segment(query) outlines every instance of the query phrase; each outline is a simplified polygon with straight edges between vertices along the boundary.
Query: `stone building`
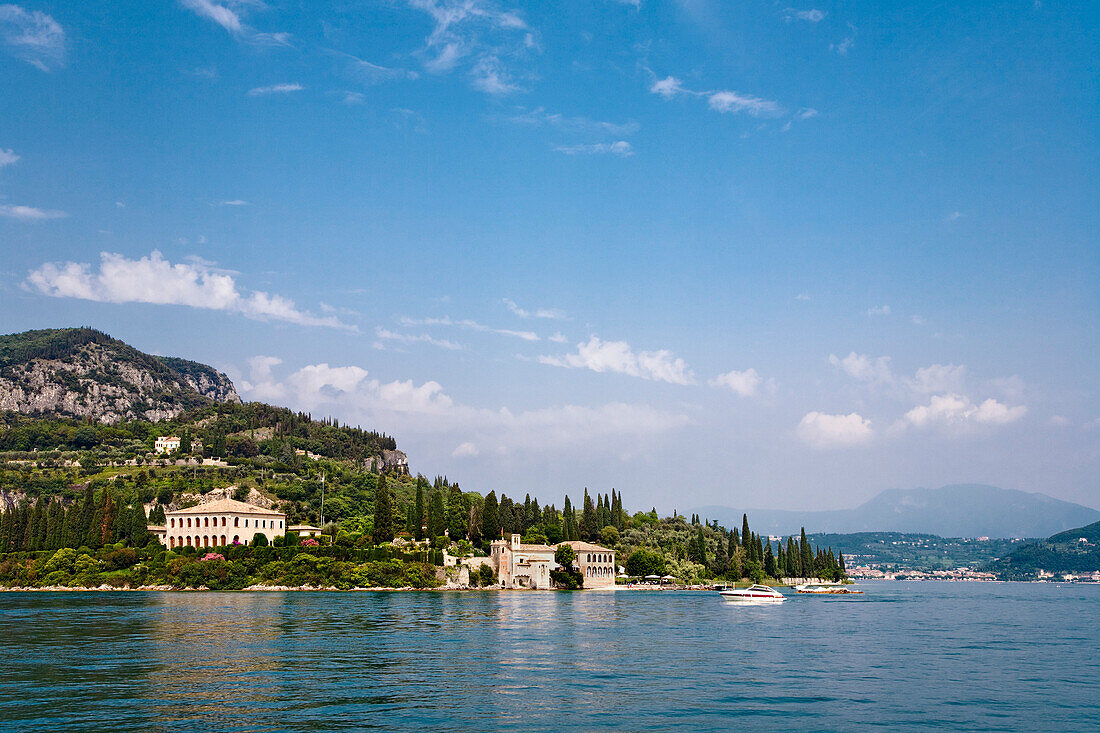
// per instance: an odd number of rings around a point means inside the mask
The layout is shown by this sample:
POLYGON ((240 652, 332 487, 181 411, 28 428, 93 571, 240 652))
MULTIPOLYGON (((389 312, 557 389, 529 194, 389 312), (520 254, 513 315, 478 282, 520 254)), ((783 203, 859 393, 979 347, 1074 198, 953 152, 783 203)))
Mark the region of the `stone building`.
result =
POLYGON ((491 544, 491 553, 492 567, 496 570, 498 581, 503 588, 550 589, 550 572, 556 565, 554 559, 555 548, 544 544, 522 544, 520 534, 512 534, 509 539, 494 540, 491 544))
POLYGON ((165 542, 170 549, 184 546, 211 547, 239 544, 249 545, 257 533, 265 535, 270 543, 277 537, 286 533, 286 514, 227 498, 223 498, 206 504, 166 512, 165 542))
POLYGON ((615 551, 598 545, 582 541, 567 541, 556 546, 569 545, 574 549, 577 557, 576 566, 584 578, 583 583, 583 588, 614 588, 617 571, 615 551))
POLYGON ((491 543, 491 564, 497 574, 498 581, 503 588, 546 589, 550 587, 550 571, 558 567, 554 557, 557 548, 569 544, 577 554, 576 567, 584 577, 583 588, 614 588, 617 569, 615 551, 593 544, 581 541, 564 542, 554 546, 521 543, 520 534, 512 534, 509 540, 496 540, 491 543))

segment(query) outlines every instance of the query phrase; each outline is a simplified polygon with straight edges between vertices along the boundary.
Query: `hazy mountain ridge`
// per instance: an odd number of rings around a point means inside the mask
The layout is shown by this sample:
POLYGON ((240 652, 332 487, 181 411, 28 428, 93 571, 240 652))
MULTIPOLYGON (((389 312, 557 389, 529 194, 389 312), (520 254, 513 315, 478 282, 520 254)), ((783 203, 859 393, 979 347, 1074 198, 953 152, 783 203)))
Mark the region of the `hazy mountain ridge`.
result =
POLYGON ((89 328, 39 330, 0 336, 0 409, 33 415, 75 417, 110 424, 125 420, 141 419, 155 421, 176 417, 184 411, 214 402, 239 403, 240 399, 230 379, 210 366, 182 359, 149 355, 103 333, 89 328))
MULTIPOLYGON (((808 532, 823 533, 893 532, 934 534, 943 537, 996 537, 1003 538, 1044 537, 1100 520, 1100 511, 1045 495, 976 484, 946 485, 938 489, 891 489, 882 492, 863 504, 852 509, 810 512, 752 509, 748 511, 754 526, 767 533, 782 535, 796 533, 804 526, 808 532)), ((740 521, 740 512, 723 506, 708 506, 693 510, 703 516, 723 522, 740 521)))

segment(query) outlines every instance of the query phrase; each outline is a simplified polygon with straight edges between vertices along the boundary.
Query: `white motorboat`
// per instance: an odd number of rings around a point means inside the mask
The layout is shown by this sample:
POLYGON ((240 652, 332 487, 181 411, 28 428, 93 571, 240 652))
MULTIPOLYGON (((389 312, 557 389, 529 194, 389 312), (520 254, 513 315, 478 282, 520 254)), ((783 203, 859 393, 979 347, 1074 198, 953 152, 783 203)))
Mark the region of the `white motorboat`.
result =
POLYGON ((744 603, 777 603, 786 600, 783 595, 771 587, 764 585, 755 584, 747 588, 741 589, 731 589, 720 591, 720 596, 725 600, 744 603))

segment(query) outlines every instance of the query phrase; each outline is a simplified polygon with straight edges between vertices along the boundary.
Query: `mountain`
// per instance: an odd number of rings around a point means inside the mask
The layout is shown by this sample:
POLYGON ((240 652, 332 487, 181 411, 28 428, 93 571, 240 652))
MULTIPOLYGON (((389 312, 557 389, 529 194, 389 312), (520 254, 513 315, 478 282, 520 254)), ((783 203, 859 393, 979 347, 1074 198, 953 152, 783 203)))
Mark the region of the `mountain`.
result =
POLYGON ((1040 570, 1052 573, 1090 573, 1100 571, 1100 521, 1056 534, 1044 540, 1030 544, 1015 550, 993 564, 993 568, 1006 578, 1011 579, 1030 577, 1040 570))
POLYGON ((0 409, 26 414, 80 418, 108 424, 137 419, 156 421, 173 418, 187 410, 213 403, 240 403, 240 398, 228 377, 209 366, 179 358, 151 356, 90 327, 40 330, 0 336, 0 409))
MULTIPOLYGON (((748 510, 753 531, 781 535, 796 533, 804 526, 808 532, 845 533, 868 532, 897 532, 933 534, 943 537, 1043 537, 1089 522, 1100 520, 1100 511, 1080 505, 1059 500, 1045 495, 976 484, 961 484, 932 489, 886 490, 854 509, 811 512, 771 510, 748 510)), ((708 506, 693 510, 703 517, 718 520, 728 526, 739 526, 742 512, 720 506, 708 506)))

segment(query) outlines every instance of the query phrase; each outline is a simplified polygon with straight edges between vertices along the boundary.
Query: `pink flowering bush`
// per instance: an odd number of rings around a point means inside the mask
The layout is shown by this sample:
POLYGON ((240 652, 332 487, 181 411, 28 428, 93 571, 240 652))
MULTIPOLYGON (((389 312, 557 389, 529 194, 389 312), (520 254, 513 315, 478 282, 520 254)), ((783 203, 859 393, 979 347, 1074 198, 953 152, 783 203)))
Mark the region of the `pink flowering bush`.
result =
POLYGON ((210 552, 203 556, 200 560, 201 561, 221 560, 223 561, 225 560, 224 556, 218 553, 210 552))
POLYGON ((307 538, 301 541, 301 546, 308 547, 315 547, 319 546, 318 541, 312 538, 307 538))

